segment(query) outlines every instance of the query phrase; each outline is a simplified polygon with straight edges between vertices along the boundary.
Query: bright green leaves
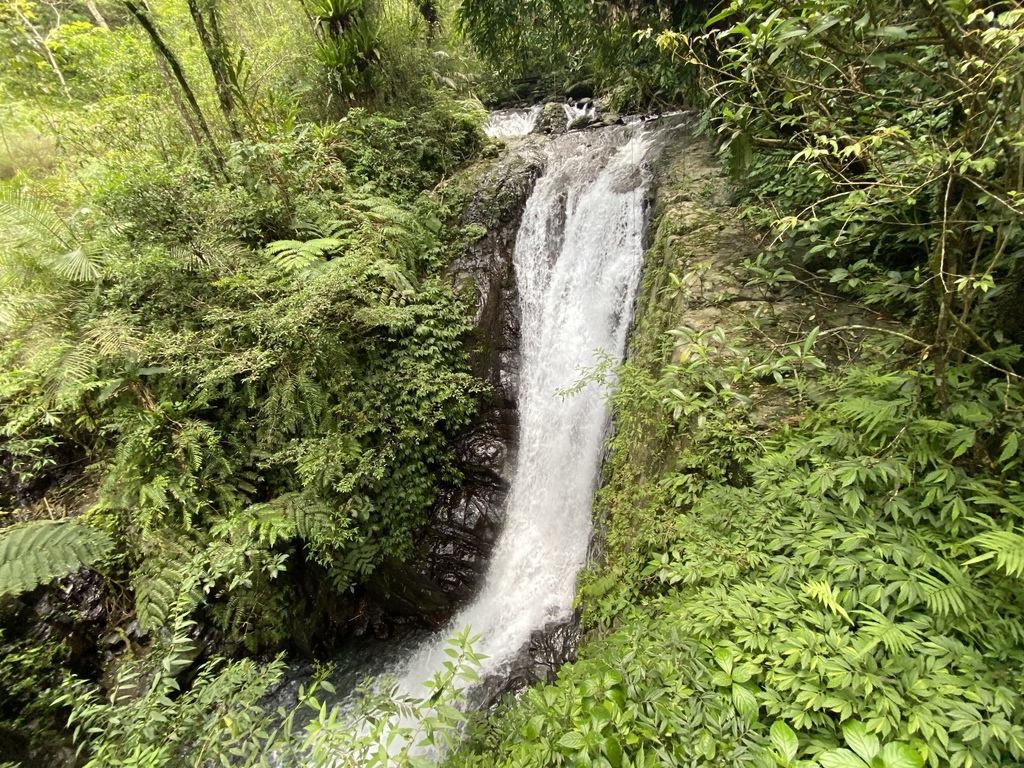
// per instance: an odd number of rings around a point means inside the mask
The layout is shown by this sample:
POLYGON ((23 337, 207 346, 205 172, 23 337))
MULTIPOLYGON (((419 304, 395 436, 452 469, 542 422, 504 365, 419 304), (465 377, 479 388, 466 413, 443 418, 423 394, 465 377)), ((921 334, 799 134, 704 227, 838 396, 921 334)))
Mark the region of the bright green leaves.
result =
POLYGON ((791 728, 782 721, 776 721, 771 727, 769 736, 772 749, 768 754, 774 764, 783 768, 797 768, 805 761, 798 761, 797 756, 799 748, 798 738, 791 728))
POLYGON ((994 299, 1000 289, 1018 295, 1008 262, 1024 241, 1018 224, 1020 187, 1022 106, 1024 20, 1016 8, 1009 16, 919 0, 879 8, 861 0, 780 4, 769 2, 734 2, 715 17, 720 21, 702 36, 682 37, 685 61, 701 66, 709 104, 735 166, 754 190, 747 215, 778 234, 756 265, 767 273, 790 267, 790 259, 826 258, 834 263, 818 270, 841 290, 914 316, 933 343, 932 357, 992 350, 1007 344, 1004 308, 994 299), (946 329, 928 300, 960 319, 946 329), (970 216, 951 216, 952 210, 971 211, 970 216), (839 91, 825 84, 842 79, 839 91))
POLYGON ((891 742, 881 746, 877 736, 869 733, 861 722, 851 722, 843 725, 843 736, 850 749, 840 749, 828 750, 817 757, 822 768, 922 768, 925 760, 917 750, 905 743, 891 742))
POLYGON ((749 719, 756 718, 758 711, 758 704, 753 690, 746 685, 758 671, 756 666, 748 664, 736 665, 733 650, 727 647, 719 647, 714 650, 713 656, 720 669, 712 675, 711 681, 714 685, 728 689, 728 693, 737 712, 743 717, 749 719))
POLYGON ((1012 531, 994 531, 978 535, 970 540, 969 544, 973 544, 979 549, 983 550, 983 554, 968 561, 967 566, 995 558, 997 567, 1005 571, 1009 576, 1016 577, 1024 576, 1024 536, 1012 531))

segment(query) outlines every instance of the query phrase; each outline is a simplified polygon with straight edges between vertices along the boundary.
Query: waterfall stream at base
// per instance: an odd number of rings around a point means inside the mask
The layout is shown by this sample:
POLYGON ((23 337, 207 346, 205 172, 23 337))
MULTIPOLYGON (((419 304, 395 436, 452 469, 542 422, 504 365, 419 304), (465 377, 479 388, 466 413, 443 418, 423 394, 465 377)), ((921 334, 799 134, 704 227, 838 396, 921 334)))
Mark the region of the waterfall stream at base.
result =
MULTIPOLYGON (((480 638, 474 648, 487 656, 480 675, 498 675, 538 628, 571 615, 576 576, 585 561, 591 533, 591 511, 607 423, 606 390, 596 382, 580 383, 585 371, 608 361, 621 361, 640 273, 645 220, 644 199, 651 178, 646 166, 656 131, 639 124, 563 135, 544 142, 545 169, 526 205, 513 254, 521 307, 520 431, 516 464, 506 509, 506 523, 493 553, 484 584, 478 596, 451 621, 450 632, 468 625, 480 638)), ((415 651, 400 677, 400 687, 417 694, 443 661, 447 632, 415 651)))

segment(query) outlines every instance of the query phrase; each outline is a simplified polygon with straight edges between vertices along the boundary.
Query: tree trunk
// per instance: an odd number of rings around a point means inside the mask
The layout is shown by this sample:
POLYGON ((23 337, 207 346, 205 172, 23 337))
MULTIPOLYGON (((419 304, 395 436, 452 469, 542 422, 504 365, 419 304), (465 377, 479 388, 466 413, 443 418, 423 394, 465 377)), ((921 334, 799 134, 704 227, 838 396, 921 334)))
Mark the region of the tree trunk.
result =
POLYGON ((220 107, 232 136, 236 140, 240 140, 242 136, 236 118, 236 104, 229 71, 228 50, 221 33, 213 0, 206 0, 209 18, 205 17, 198 0, 187 0, 187 4, 205 54, 210 66, 220 107))
POLYGON ((96 5, 92 0, 85 0, 85 4, 97 26, 105 30, 109 31, 109 26, 96 5))
POLYGON ((123 0, 123 4, 149 36, 150 40, 158 55, 166 62, 179 86, 199 128, 201 135, 209 145, 220 171, 225 173, 225 163, 224 158, 212 135, 204 115, 177 59, 164 42, 148 13, 132 0, 123 0))
POLYGON ((52 70, 58 79, 65 95, 70 101, 71 95, 68 86, 52 52, 49 48, 46 41, 37 28, 20 9, 16 3, 13 8, 36 45, 47 60, 52 70))

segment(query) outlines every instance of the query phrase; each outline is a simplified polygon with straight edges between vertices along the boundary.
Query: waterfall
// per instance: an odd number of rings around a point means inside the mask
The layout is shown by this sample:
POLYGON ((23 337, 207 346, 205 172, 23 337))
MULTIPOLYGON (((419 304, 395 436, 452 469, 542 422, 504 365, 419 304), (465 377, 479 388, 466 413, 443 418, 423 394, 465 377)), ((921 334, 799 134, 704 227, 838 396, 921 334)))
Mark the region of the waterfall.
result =
POLYGON ((608 359, 618 363, 622 357, 640 272, 644 223, 643 201, 651 178, 646 166, 657 132, 642 123, 594 131, 569 133, 544 142, 545 169, 526 205, 515 246, 514 263, 521 303, 521 360, 519 448, 506 510, 506 522, 491 558, 488 574, 477 598, 454 618, 449 629, 416 650, 399 676, 400 690, 421 695, 423 682, 440 669, 448 634, 467 625, 482 637, 474 649, 487 655, 481 675, 501 675, 535 630, 571 615, 576 576, 585 561, 591 533, 591 511, 608 419, 605 390, 595 382, 576 387, 584 371, 608 359))

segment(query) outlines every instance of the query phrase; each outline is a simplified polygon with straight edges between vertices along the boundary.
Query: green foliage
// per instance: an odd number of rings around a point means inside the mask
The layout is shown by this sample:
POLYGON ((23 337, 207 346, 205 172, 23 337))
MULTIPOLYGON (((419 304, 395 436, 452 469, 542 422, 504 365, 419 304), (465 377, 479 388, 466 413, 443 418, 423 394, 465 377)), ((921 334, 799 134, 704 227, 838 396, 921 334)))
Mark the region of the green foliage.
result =
POLYGON ((109 537, 89 525, 77 522, 52 521, 44 520, 11 526, 0 532, 0 595, 17 595, 77 570, 82 566, 94 564, 111 549, 113 543, 109 537))
MULTIPOLYGON (((586 647, 582 661, 563 669, 557 684, 532 691, 457 759, 455 765, 570 765, 583 760, 603 765, 742 765, 768 755, 768 765, 950 765, 995 764, 1024 758, 1024 715, 1019 691, 1004 682, 1024 660, 1021 649, 1024 612, 1015 575, 1019 535, 1004 529, 1019 518, 1024 497, 1015 475, 999 472, 1018 456, 1008 436, 1020 430, 1021 389, 1015 381, 986 380, 984 363, 948 369, 949 412, 936 413, 937 385, 929 367, 911 371, 861 363, 827 376, 808 368, 817 405, 772 434, 756 433, 746 401, 757 397, 760 378, 779 372, 771 360, 753 365, 734 335, 731 351, 710 367, 708 343, 725 337, 687 335, 689 345, 665 371, 703 373, 706 384, 726 379, 741 397, 712 402, 707 420, 676 411, 689 427, 688 472, 701 471, 700 485, 675 483, 671 465, 663 468, 656 507, 621 522, 641 535, 641 551, 655 549, 658 538, 644 538, 644 516, 664 514, 663 548, 638 575, 636 554, 611 537, 610 584, 594 581, 581 591, 591 620, 613 627, 612 633, 586 647), (725 472, 714 450, 698 459, 709 426, 719 434, 728 424, 746 449, 732 456, 743 472, 725 472)), ((796 368, 783 378, 783 386, 798 394, 812 391, 796 368)), ((809 361, 816 343, 778 348, 780 359, 798 351, 809 361)), ((663 383, 649 383, 670 405, 679 398, 663 383)), ((635 412, 635 397, 619 407, 635 412)), ((682 389, 696 392, 692 378, 682 389)))
POLYGON ((390 683, 375 691, 367 680, 358 690, 355 704, 347 707, 327 704, 335 690, 322 669, 310 684, 300 687, 295 705, 268 710, 264 700, 281 680, 286 667, 281 657, 261 666, 250 660, 233 661, 218 659, 203 663, 189 689, 182 690, 180 679, 193 662, 194 642, 187 636, 192 622, 179 620, 167 645, 149 664, 142 662, 121 669, 112 691, 105 697, 84 681, 68 680, 70 689, 58 702, 72 708, 69 723, 84 755, 86 768, 189 766, 352 766, 384 768, 433 765, 422 753, 423 749, 447 750, 457 741, 459 728, 465 717, 457 707, 464 702, 464 684, 476 682, 480 655, 473 651, 468 629, 452 638, 443 670, 427 683, 424 696, 399 694, 390 683))
POLYGON ((539 80, 539 95, 557 94, 582 78, 594 79, 611 92, 613 109, 643 109, 653 105, 674 105, 694 96, 694 78, 659 53, 652 33, 680 26, 688 28, 699 24, 710 4, 703 2, 626 3, 621 1, 590 3, 573 0, 533 0, 529 2, 464 0, 457 10, 457 21, 482 57, 492 65, 499 76, 495 96, 530 98, 521 87, 539 80))
POLYGON ((883 303, 915 318, 934 340, 931 355, 939 357, 939 374, 947 357, 991 352, 1005 343, 1022 341, 1016 306, 1020 295, 1022 156, 1021 152, 1024 12, 1017 3, 990 7, 980 3, 946 4, 928 0, 877 7, 872 3, 838 0, 825 3, 734 2, 712 18, 704 35, 663 34, 659 43, 702 67, 702 84, 709 94, 708 119, 717 127, 737 173, 751 172, 752 218, 774 228, 775 239, 753 266, 766 273, 786 268, 790 260, 801 259, 839 289, 871 303, 883 303))

